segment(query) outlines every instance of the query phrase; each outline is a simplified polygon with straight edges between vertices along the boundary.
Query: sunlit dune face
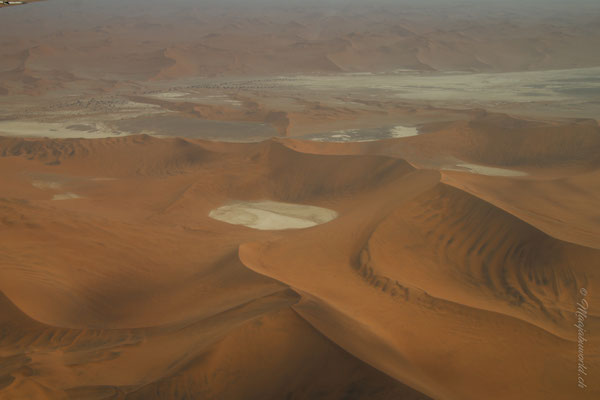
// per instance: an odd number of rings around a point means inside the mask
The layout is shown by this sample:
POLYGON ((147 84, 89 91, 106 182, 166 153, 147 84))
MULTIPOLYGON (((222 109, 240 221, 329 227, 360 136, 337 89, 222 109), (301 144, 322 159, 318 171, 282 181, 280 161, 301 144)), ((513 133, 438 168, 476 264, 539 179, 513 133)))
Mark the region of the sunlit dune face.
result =
POLYGON ((261 201, 259 202, 236 202, 228 204, 211 211, 209 216, 214 219, 231 224, 238 225, 243 225, 254 229, 263 230, 274 230, 297 229, 307 228, 323 224, 337 218, 337 212, 329 209, 309 205, 286 203, 270 201, 261 201))

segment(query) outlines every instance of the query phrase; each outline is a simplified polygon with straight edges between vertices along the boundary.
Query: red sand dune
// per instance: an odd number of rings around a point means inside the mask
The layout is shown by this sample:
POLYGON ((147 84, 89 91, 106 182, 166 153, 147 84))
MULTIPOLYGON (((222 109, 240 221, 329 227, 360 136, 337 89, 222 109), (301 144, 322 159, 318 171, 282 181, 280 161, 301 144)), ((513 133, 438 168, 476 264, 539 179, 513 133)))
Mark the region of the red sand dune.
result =
MULTIPOLYGON (((3 332, 0 338, 3 396, 23 398, 212 398, 370 398, 504 399, 525 396, 535 399, 566 398, 573 392, 574 307, 581 285, 594 297, 600 253, 597 242, 576 244, 554 234, 542 217, 523 216, 517 201, 508 212, 501 204, 510 202, 485 185, 498 180, 507 187, 527 178, 543 189, 552 184, 543 177, 489 177, 416 169, 402 159, 378 155, 302 154, 283 145, 290 140, 240 144, 135 136, 93 140, 1 139, 0 175, 4 184, 0 210, 2 225, 0 247, 3 332), (317 205, 336 210, 341 216, 323 225, 301 230, 261 231, 211 220, 208 211, 230 201, 263 199, 317 205), (51 200, 60 193, 75 193, 79 198, 51 200)), ((598 341, 591 335, 587 344, 589 369, 597 368, 598 341)), ((580 398, 595 398, 600 389, 592 380, 580 398)), ((599 328, 594 311, 586 322, 591 332, 599 328)), ((583 174, 568 178, 574 182, 591 177, 583 174)), ((372 144, 353 145, 367 152, 372 144)))

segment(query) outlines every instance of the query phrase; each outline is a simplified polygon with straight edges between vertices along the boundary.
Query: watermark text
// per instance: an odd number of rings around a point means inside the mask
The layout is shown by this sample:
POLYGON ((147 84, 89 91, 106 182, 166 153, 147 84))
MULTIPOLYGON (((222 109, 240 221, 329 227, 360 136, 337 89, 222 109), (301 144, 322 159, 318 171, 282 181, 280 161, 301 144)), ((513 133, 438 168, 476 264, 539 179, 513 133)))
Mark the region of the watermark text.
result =
POLYGON ((587 299, 587 289, 581 288, 579 292, 580 296, 581 296, 577 306, 575 314, 577 322, 573 325, 577 328, 577 362, 578 382, 578 386, 581 390, 587 387, 585 380, 588 374, 586 365, 585 364, 585 341, 587 343, 585 327, 585 321, 587 318, 589 305, 587 299))

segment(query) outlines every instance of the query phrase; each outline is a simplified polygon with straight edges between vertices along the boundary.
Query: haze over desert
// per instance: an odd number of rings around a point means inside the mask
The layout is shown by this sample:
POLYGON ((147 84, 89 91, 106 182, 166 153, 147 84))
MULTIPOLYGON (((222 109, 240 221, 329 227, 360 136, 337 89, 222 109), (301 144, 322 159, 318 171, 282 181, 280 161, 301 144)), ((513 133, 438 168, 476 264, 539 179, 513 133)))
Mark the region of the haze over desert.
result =
POLYGON ((600 398, 600 272, 600 4, 595 1, 386 1, 139 1, 47 0, 0 6, 0 400, 428 400, 595 400, 600 398))

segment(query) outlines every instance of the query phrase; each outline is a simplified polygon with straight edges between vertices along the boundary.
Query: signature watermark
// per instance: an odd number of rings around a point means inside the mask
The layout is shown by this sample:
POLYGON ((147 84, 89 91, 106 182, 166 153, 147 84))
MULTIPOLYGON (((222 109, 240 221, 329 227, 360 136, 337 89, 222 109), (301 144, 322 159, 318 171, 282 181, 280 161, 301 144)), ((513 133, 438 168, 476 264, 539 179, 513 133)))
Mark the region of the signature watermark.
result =
POLYGON ((577 328, 577 361, 578 383, 578 387, 584 390, 587 386, 585 382, 587 375, 587 368, 585 364, 585 341, 587 343, 585 327, 585 321, 588 315, 588 309, 589 305, 586 298, 588 293, 586 288, 581 288, 579 292, 581 298, 577 304, 577 308, 575 314, 577 322, 573 325, 577 328))

